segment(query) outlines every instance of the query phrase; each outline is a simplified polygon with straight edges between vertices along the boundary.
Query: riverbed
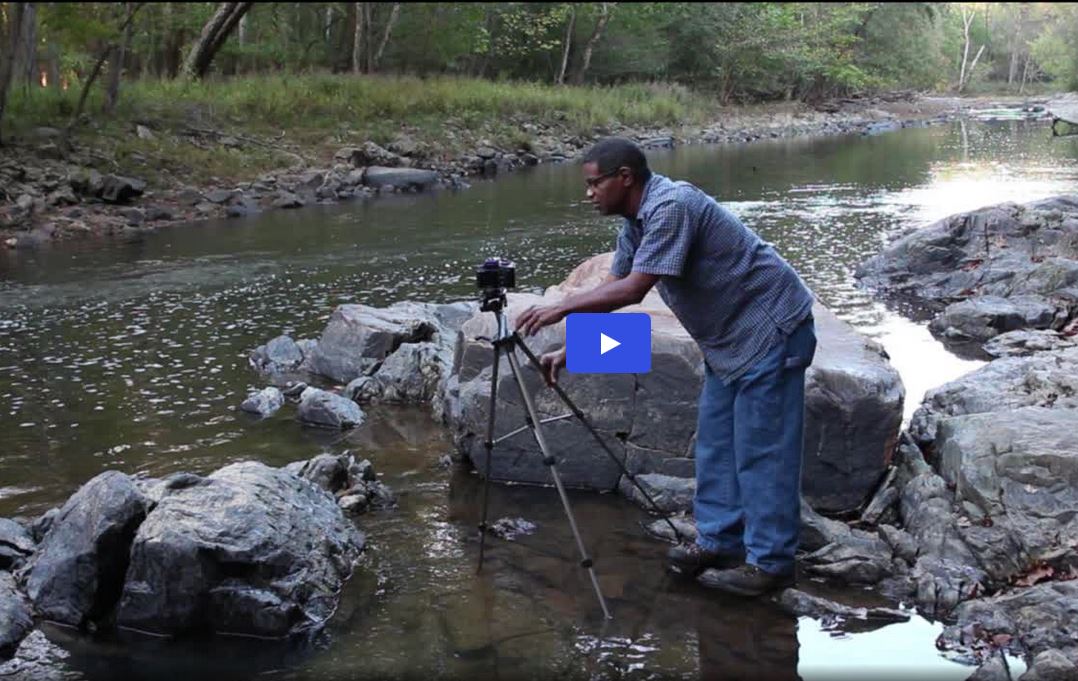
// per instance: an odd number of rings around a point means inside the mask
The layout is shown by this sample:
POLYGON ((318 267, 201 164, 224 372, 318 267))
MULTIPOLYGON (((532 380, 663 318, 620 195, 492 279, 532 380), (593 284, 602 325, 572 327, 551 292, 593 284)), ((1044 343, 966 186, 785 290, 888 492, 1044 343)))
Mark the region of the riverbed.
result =
MULTIPOLYGON (((538 291, 561 280, 581 259, 612 248, 618 222, 595 215, 584 201, 580 170, 575 165, 549 165, 452 191, 178 226, 119 240, 70 242, 29 252, 0 252, 0 516, 33 517, 62 501, 89 478, 106 469, 157 476, 181 470, 206 473, 236 460, 255 459, 276 465, 347 447, 369 459, 401 499, 398 509, 368 514, 358 521, 371 543, 329 628, 309 646, 268 646, 234 641, 170 645, 93 640, 49 630, 72 654, 66 667, 87 679, 122 674, 155 678, 272 673, 276 678, 493 677, 629 677, 708 676, 829 679, 879 664, 904 677, 963 679, 973 669, 940 657, 932 643, 941 626, 919 618, 873 631, 864 622, 835 629, 784 614, 772 605, 731 599, 670 579, 661 569, 664 546, 643 534, 645 514, 615 495, 573 494, 573 504, 616 618, 603 623, 553 489, 494 486, 491 517, 523 517, 539 526, 533 535, 492 543, 483 573, 476 575, 478 500, 482 485, 470 471, 438 464, 453 445, 425 411, 373 408, 368 423, 346 436, 302 427, 286 411, 260 422, 236 409, 246 392, 263 386, 245 362, 250 349, 281 333, 316 338, 335 306, 349 301, 381 306, 402 299, 446 301, 472 297, 473 267, 491 254, 514 258, 521 290, 538 291)), ((931 337, 919 311, 881 302, 858 288, 851 272, 895 234, 950 214, 1010 199, 1021 202, 1076 190, 1078 139, 1052 139, 1044 123, 964 121, 879 135, 765 141, 747 145, 693 146, 649 154, 656 171, 696 183, 737 213, 793 263, 819 298, 854 327, 883 344, 907 387, 907 419, 925 391, 981 365, 953 356, 931 337)), ((868 605, 881 599, 804 580, 804 587, 868 605)))

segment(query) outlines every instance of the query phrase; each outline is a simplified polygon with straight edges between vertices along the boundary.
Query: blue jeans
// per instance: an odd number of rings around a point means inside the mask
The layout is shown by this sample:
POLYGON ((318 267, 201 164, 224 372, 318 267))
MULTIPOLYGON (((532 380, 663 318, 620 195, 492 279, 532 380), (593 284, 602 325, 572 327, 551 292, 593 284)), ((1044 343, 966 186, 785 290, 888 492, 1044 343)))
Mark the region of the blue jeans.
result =
POLYGON ((700 399, 695 457, 697 489, 693 508, 698 531, 697 543, 708 550, 746 554, 746 561, 769 573, 787 573, 793 570, 800 529, 800 484, 803 444, 805 371, 814 357, 816 342, 814 324, 811 316, 743 375, 727 384, 708 368, 700 399))

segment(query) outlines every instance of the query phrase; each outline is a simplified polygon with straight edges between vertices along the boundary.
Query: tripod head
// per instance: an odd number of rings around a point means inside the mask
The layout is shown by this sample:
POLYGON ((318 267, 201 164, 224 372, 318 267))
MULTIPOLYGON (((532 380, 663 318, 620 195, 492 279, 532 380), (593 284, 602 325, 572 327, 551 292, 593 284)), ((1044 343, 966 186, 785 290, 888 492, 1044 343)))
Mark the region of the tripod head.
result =
POLYGON ((515 287, 515 265, 511 260, 495 257, 486 259, 483 264, 476 268, 476 286, 481 290, 480 303, 481 311, 501 312, 506 304, 506 296, 507 290, 515 287))

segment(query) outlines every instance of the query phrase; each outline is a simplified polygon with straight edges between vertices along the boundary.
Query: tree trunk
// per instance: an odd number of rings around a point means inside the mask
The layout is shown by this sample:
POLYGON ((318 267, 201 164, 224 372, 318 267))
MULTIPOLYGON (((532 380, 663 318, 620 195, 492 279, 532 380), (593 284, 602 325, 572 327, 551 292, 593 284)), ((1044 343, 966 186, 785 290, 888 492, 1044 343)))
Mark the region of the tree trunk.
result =
POLYGON ((59 51, 55 42, 50 40, 47 47, 47 60, 46 83, 47 87, 58 90, 61 88, 60 75, 60 58, 59 51))
POLYGON ((364 2, 356 2, 356 28, 351 35, 351 72, 356 73, 363 73, 363 15, 367 14, 363 8, 364 2))
POLYGON ((603 33, 612 14, 613 8, 616 3, 606 2, 601 3, 600 15, 591 35, 585 45, 583 53, 582 62, 573 79, 575 83, 583 83, 586 73, 590 66, 593 50, 601 38, 603 33))
POLYGON ((89 92, 97 78, 105 62, 108 58, 116 49, 115 45, 109 44, 103 50, 97 61, 94 65, 84 85, 77 104, 76 108, 64 130, 62 138, 62 146, 66 149, 68 141, 71 132, 78 122, 84 108, 89 92))
POLYGON ((244 15, 250 8, 253 3, 249 2, 233 2, 221 4, 215 14, 204 26, 198 40, 192 48, 184 62, 182 70, 185 76, 192 79, 200 79, 205 76, 214 57, 244 15))
POLYGON ((107 114, 113 111, 118 101, 121 78, 127 54, 130 48, 132 33, 132 22, 130 18, 133 12, 132 3, 125 3, 127 18, 121 43, 110 66, 109 80, 106 91, 104 110, 107 114))
POLYGON ((14 77, 22 84, 25 91, 37 84, 38 77, 37 70, 37 23, 35 3, 22 3, 24 7, 21 18, 20 37, 19 43, 22 49, 16 51, 17 59, 17 65, 14 77))
POLYGON ((1029 75, 1032 58, 1031 54, 1027 53, 1023 69, 1021 83, 1019 89, 1019 95, 1022 95, 1029 75))
POLYGON ((965 6, 962 7, 962 30, 963 34, 962 55, 962 64, 958 68, 958 83, 957 92, 962 92, 962 88, 966 83, 966 63, 969 59, 969 26, 973 23, 973 19, 976 15, 966 10, 965 6))
POLYGON ((383 36, 376 53, 370 70, 373 72, 379 67, 384 51, 390 39, 393 28, 399 17, 401 3, 395 2, 393 6, 384 31, 383 36))
POLYGON ((966 83, 958 83, 958 94, 962 94, 963 88, 969 84, 969 79, 973 78, 973 69, 977 68, 977 62, 981 57, 984 52, 984 45, 981 45, 981 49, 977 51, 977 55, 970 63, 969 67, 966 71, 966 83))
MULTIPOLYGON (((8 8, 8 37, 0 47, 0 125, 2 125, 3 117, 6 106, 7 96, 13 73, 15 58, 19 48, 24 7, 25 3, 9 3, 8 8)), ((3 143, 2 128, 0 128, 0 147, 3 143)))
POLYGON ((568 65, 572 39, 575 27, 576 13, 575 5, 569 4, 569 18, 563 43, 563 50, 560 68, 555 80, 556 84, 560 85, 564 84, 566 74, 568 65))
MULTIPOLYGON (((95 64, 84 85, 74 113, 63 131, 60 141, 61 148, 67 149, 69 145, 70 134, 78 123, 83 111, 88 95, 102 68, 108 57, 119 49, 115 43, 108 43, 103 48, 100 56, 95 64)), ((129 3, 129 8, 125 20, 119 29, 121 34, 126 34, 130 27, 136 14, 145 3, 129 3)))
POLYGON ((371 2, 364 2, 363 7, 364 18, 363 25, 364 30, 363 41, 363 54, 365 69, 365 73, 370 73, 372 64, 372 60, 373 54, 372 50, 373 34, 373 25, 372 14, 373 10, 371 2))

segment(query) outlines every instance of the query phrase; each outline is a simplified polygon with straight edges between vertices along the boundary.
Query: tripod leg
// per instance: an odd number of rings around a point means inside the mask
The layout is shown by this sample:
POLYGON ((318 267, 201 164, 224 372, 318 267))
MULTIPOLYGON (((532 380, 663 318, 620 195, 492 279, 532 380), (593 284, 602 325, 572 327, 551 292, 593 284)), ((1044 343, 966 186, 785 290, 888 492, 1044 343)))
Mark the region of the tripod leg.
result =
POLYGON ((500 348, 496 343, 493 348, 492 378, 489 403, 488 426, 484 445, 486 456, 481 517, 479 525, 480 537, 480 543, 477 573, 481 572, 484 558, 487 524, 490 478, 492 463, 495 420, 496 398, 498 383, 500 348))
MULTIPOLYGON (((652 511, 660 515, 670 528, 678 542, 683 542, 685 538, 671 521, 668 514, 664 513, 651 496, 636 479, 635 474, 629 472, 626 465, 609 447, 583 413, 572 401, 561 386, 554 384, 552 387, 569 409, 582 423, 606 453, 619 467, 621 471, 644 497, 652 511)), ((534 367, 541 372, 542 368, 540 362, 523 341, 518 334, 514 334, 515 345, 520 347, 534 367)))
POLYGON ((569 501, 555 464, 555 459, 550 453, 542 432, 537 412, 531 397, 525 389, 522 373, 511 347, 506 353, 506 358, 513 373, 522 399, 526 407, 528 423, 544 458, 543 463, 548 466, 568 519, 570 527, 582 558, 581 566, 586 568, 606 619, 612 619, 601 591, 593 567, 593 561, 588 555, 579 532, 569 501))

